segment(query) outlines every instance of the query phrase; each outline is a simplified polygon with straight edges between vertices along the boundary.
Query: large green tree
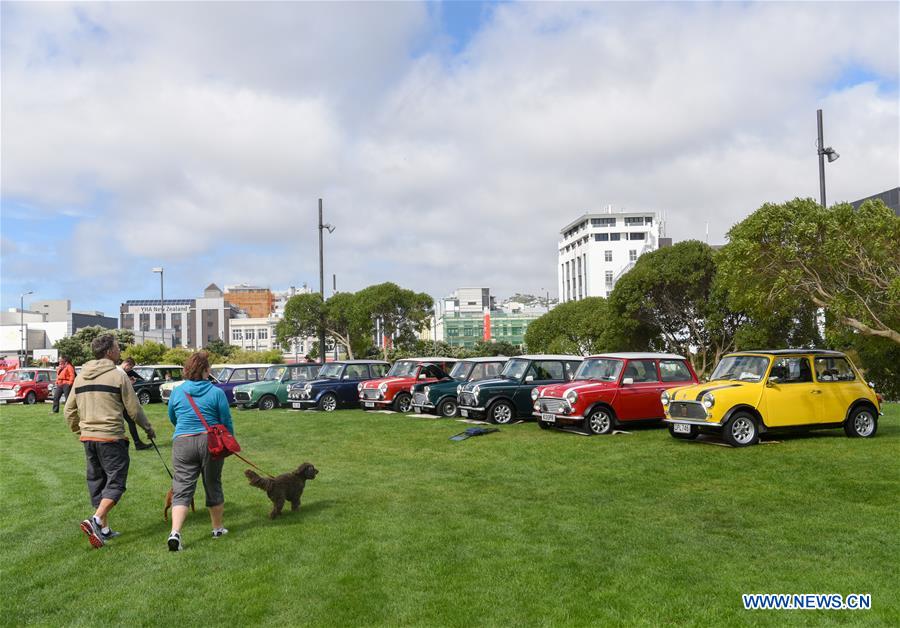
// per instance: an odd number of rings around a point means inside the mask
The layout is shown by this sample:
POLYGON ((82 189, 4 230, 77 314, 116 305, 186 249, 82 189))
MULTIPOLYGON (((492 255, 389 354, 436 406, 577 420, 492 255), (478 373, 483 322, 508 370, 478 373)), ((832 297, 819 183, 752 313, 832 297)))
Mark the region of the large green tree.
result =
POLYGON ((344 347, 350 359, 359 354, 364 354, 367 347, 371 345, 371 337, 372 319, 361 305, 354 293, 337 293, 325 302, 318 293, 295 295, 286 303, 284 318, 276 325, 276 339, 286 349, 291 343, 303 338, 318 337, 320 329, 324 326, 326 334, 330 336, 340 345, 344 347))
POLYGON ((729 231, 729 244, 722 250, 721 271, 724 282, 730 286, 732 304, 765 319, 772 312, 787 312, 812 306, 823 309, 830 320, 863 335, 884 338, 900 344, 900 218, 880 201, 867 201, 857 210, 845 203, 824 208, 811 199, 797 199, 783 204, 766 204, 729 231))
MULTIPOLYGON (((355 294, 357 312, 370 321, 373 328, 377 320, 384 335, 395 338, 396 343, 413 342, 432 314, 433 300, 429 295, 402 288, 391 282, 366 287, 355 294)), ((386 360, 388 351, 386 346, 382 352, 386 360)))
POLYGON ((94 358, 90 347, 93 340, 100 335, 112 332, 116 337, 120 346, 123 350, 134 344, 134 333, 130 330, 120 329, 112 330, 99 326, 91 326, 79 329, 76 333, 71 336, 61 339, 54 344, 59 353, 68 357, 74 366, 79 366, 94 358))
POLYGON ((137 344, 127 348, 122 354, 123 359, 129 357, 135 360, 137 365, 148 364, 157 364, 162 362, 163 357, 167 352, 166 345, 152 341, 147 341, 141 344, 137 344))
POLYGON ((525 336, 525 344, 529 352, 541 353, 586 354, 602 352, 611 348, 608 344, 609 336, 609 313, 606 299, 599 297, 591 297, 576 301, 570 301, 557 306, 528 325, 525 336))

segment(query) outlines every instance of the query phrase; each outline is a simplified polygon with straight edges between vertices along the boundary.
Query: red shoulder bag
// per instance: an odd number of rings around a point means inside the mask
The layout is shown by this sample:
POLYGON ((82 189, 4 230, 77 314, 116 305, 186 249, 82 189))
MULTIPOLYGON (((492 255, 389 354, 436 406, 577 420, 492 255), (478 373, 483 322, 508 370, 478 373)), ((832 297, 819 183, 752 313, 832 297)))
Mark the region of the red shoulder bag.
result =
POLYGON ((192 397, 186 393, 184 394, 207 431, 208 443, 208 449, 212 458, 216 460, 222 459, 232 454, 236 454, 241 451, 240 445, 224 425, 218 424, 210 426, 206 421, 192 397))

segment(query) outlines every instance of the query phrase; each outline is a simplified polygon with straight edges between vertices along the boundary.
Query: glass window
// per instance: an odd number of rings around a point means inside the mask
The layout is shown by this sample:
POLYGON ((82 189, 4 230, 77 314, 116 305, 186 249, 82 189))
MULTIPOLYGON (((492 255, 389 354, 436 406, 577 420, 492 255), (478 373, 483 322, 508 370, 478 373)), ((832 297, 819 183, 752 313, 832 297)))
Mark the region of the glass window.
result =
POLYGON ((662 382, 692 381, 691 373, 685 363, 679 360, 660 360, 659 366, 662 382))
POLYGON ((293 381, 308 380, 315 376, 315 374, 311 374, 312 369, 304 367, 290 367, 290 379, 293 381))
POLYGON ((637 232, 639 233, 630 233, 629 236, 629 240, 645 240, 646 236, 646 233, 642 232, 637 232))
POLYGON ((637 251, 635 250, 629 250, 629 262, 633 262, 637 260, 637 251))
POLYGON ((446 376, 443 370, 437 365, 429 364, 424 367, 422 371, 428 378, 442 378, 446 376))
POLYGON ((601 233, 599 234, 594 234, 594 240, 597 241, 609 241, 609 234, 605 233, 601 233))
POLYGON ((232 340, 236 340, 237 341, 242 340, 242 329, 238 328, 233 328, 232 331, 232 340))
POLYGON ((613 218, 595 218, 591 219, 592 226, 603 227, 614 227, 616 224, 616 218, 612 217, 613 218))
POLYGON ((819 382, 855 381, 856 377, 847 359, 842 357, 818 357, 814 359, 816 378, 819 382))
POLYGON ((579 380, 617 381, 619 375, 623 364, 622 360, 602 358, 603 359, 590 359, 582 362, 575 374, 574 379, 579 380))
POLYGON ((230 378, 228 381, 231 383, 236 383, 250 381, 255 381, 255 378, 251 379, 248 379, 247 369, 234 369, 230 378))
POLYGON ((384 376, 388 371, 388 365, 382 364, 369 364, 370 372, 370 376, 374 378, 379 378, 384 376))
POLYGON ((258 330, 258 339, 260 340, 264 340, 268 339, 268 329, 266 328, 262 328, 258 330))
POLYGON ((604 261, 607 262, 612 262, 613 260, 613 252, 610 250, 606 250, 604 253, 604 261))
POLYGON ((281 366, 276 367, 274 366, 268 368, 265 372, 263 379, 268 380, 280 381, 284 375, 287 371, 287 367, 281 366))
POLYGON ((807 357, 779 357, 775 362, 772 367, 769 378, 775 377, 779 378, 779 383, 799 383, 812 382, 812 372, 807 357))
POLYGON ((528 374, 533 376, 535 381, 552 380, 561 380, 565 379, 563 366, 561 362, 553 361, 540 361, 534 362, 528 374))
POLYGON ((497 377, 502 370, 504 363, 502 362, 487 362, 483 363, 477 363, 471 373, 469 379, 472 380, 476 380, 497 377))
POLYGON ((620 233, 611 233, 610 236, 610 240, 613 241, 618 241, 622 238, 620 233))
POLYGON ((631 360, 626 367, 624 374, 624 378, 632 378, 634 383, 659 382, 655 360, 631 360))
POLYGON ((349 364, 345 369, 343 378, 348 379, 366 379, 368 376, 368 370, 365 364, 349 364))
POLYGON ((47 373, 41 372, 37 374, 36 381, 39 382, 49 382, 49 378, 47 373))
POLYGON ((644 217, 625 217, 624 222, 626 226, 640 226, 644 224, 644 217))
POLYGON ((607 286, 608 287, 612 287, 613 283, 613 272, 611 271, 605 271, 605 282, 607 286))
POLYGON ((245 330, 245 339, 248 340, 254 340, 255 338, 255 331, 253 328, 249 328, 245 330))
POLYGON ((388 374, 389 376, 396 377, 410 377, 414 376, 418 368, 418 363, 416 362, 405 360, 400 360, 393 365, 388 374))
POLYGON ((335 363, 331 363, 323 366, 319 372, 319 377, 325 379, 339 379, 344 368, 344 364, 335 363))

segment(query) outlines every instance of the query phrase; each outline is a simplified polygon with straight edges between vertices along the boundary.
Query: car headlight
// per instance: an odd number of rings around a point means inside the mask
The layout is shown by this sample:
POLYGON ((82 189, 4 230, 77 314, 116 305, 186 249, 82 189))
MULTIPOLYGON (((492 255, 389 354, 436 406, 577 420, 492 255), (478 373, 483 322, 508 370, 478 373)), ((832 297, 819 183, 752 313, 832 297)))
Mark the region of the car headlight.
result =
POLYGON ((384 383, 379 384, 378 389, 382 394, 386 392, 388 388, 387 384, 383 382, 384 383))
POLYGON ((473 387, 471 393, 477 398, 479 394, 480 390, 480 387, 477 385, 473 387))
POLYGON ((574 405, 577 402, 578 396, 577 392, 574 390, 570 390, 565 393, 565 398, 569 403, 574 405))
POLYGON ((304 387, 304 390, 308 393, 311 391, 312 387, 311 383, 307 383, 304 387))
POLYGON ((363 385, 360 381, 357 386, 358 391, 360 391, 360 393, 363 389, 363 385))
POLYGON ((14 393, 18 393, 21 389, 21 386, 19 385, 15 385, 13 389, 14 393))
POLYGON ((533 401, 537 400, 539 396, 539 392, 537 388, 533 388, 530 394, 533 401))
POLYGON ((667 391, 663 391, 661 394, 660 400, 663 407, 667 407, 670 403, 670 399, 669 395, 667 391))
POLYGON ((430 386, 425 386, 423 390, 423 393, 427 396, 430 392, 430 386))
POLYGON ((715 403, 715 399, 713 393, 707 392, 702 396, 701 401, 702 405, 707 409, 711 409, 715 403))
POLYGON ((456 389, 457 395, 458 397, 461 393, 463 388, 463 385, 461 384, 459 385, 458 385, 456 389))

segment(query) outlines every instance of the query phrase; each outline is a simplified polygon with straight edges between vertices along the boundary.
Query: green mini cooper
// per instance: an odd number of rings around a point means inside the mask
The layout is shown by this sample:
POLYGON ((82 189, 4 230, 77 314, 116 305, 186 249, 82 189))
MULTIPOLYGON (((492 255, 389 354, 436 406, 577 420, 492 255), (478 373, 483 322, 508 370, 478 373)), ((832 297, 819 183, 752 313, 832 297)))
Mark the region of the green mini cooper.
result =
POLYGON ((457 391, 464 383, 495 377, 501 372, 508 358, 501 356, 472 358, 457 362, 449 374, 450 379, 443 380, 426 384, 414 384, 412 388, 413 397, 412 404, 413 411, 417 413, 422 412, 436 413, 441 416, 448 417, 453 417, 457 415, 457 391))
POLYGON ((257 407, 261 410, 269 410, 287 403, 288 390, 293 383, 315 379, 321 365, 316 363, 293 363, 295 364, 275 365, 268 368, 263 379, 259 381, 240 385, 234 388, 234 396, 236 404, 246 409, 257 407))

